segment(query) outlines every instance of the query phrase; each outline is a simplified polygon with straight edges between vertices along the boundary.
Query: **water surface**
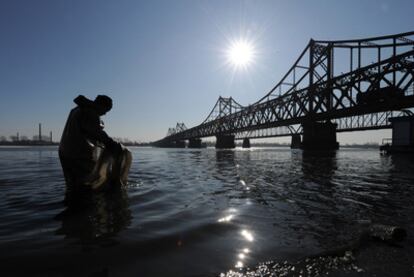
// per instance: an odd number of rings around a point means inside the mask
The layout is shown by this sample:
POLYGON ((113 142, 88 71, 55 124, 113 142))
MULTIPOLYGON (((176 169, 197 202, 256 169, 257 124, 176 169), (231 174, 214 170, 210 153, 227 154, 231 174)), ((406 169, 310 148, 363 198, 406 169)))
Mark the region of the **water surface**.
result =
MULTIPOLYGON (((414 158, 407 156, 381 156, 377 150, 347 149, 323 155, 284 148, 258 148, 233 150, 132 148, 133 160, 128 188, 109 195, 96 195, 91 201, 91 206, 80 214, 65 214, 66 208, 63 203, 65 187, 56 147, 1 147, 0 152, 0 262, 6 275, 65 276, 186 276, 212 276, 242 267, 251 267, 268 260, 282 261, 299 259, 334 248, 351 240, 361 222, 369 222, 403 226, 409 235, 402 248, 390 248, 390 252, 397 251, 397 261, 390 261, 390 266, 398 267, 408 274, 414 274, 414 243, 410 235, 414 229, 414 158)), ((383 276, 387 275, 370 261, 365 272, 383 276)))

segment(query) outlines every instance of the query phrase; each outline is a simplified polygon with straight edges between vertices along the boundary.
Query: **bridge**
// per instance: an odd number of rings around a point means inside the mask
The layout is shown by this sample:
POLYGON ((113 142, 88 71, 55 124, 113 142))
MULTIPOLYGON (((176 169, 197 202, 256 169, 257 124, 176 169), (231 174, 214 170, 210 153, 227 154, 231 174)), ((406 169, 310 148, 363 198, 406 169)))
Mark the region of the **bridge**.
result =
POLYGON ((165 138, 154 142, 154 145, 163 147, 182 147, 187 139, 190 147, 200 147, 202 138, 216 136, 216 148, 231 148, 235 146, 235 140, 242 140, 247 147, 251 138, 258 138, 288 136, 292 136, 292 145, 308 149, 337 149, 336 133, 340 132, 391 128, 390 118, 411 116, 410 108, 414 107, 414 31, 398 34, 360 39, 328 41, 311 39, 297 59, 280 81, 267 93, 254 104, 244 106, 235 101, 232 97, 226 98, 220 97, 205 120, 198 126, 188 128, 182 123, 177 124, 176 128, 170 128, 165 138))

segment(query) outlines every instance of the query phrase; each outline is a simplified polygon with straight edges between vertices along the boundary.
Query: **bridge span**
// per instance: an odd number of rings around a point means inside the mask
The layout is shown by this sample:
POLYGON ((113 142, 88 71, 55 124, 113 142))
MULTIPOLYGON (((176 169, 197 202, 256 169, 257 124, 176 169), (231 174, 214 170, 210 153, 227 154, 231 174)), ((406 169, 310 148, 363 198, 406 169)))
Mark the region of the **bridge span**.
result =
POLYGON ((200 147, 202 137, 216 136, 216 148, 233 148, 235 139, 243 139, 246 144, 250 138, 292 136, 292 145, 307 149, 337 149, 336 132, 391 128, 390 118, 411 116, 410 108, 414 108, 414 31, 392 35, 360 39, 328 41, 311 39, 297 59, 280 81, 266 94, 254 104, 243 106, 231 98, 220 97, 205 120, 198 126, 188 128, 182 123, 177 124, 176 128, 170 128, 165 138, 153 143, 157 146, 164 147, 183 146, 188 139, 190 147, 200 147))

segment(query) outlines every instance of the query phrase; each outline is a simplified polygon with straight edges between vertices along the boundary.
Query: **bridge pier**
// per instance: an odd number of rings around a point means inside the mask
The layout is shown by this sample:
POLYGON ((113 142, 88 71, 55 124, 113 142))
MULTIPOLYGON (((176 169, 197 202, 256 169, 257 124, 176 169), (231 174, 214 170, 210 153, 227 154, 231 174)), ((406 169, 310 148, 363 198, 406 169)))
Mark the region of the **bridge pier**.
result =
POLYGON ((302 125, 303 129, 303 136, 302 149, 307 150, 336 150, 339 148, 339 144, 336 140, 336 132, 337 124, 328 121, 323 123, 317 122, 307 122, 302 125))
POLYGON ((250 139, 249 138, 245 138, 243 139, 242 148, 249 148, 251 147, 250 143, 250 139))
POLYGON ((176 140, 178 141, 174 141, 175 146, 173 147, 178 148, 184 148, 186 147, 186 143, 185 140, 176 140))
POLYGON ((301 135, 299 134, 293 134, 291 138, 291 146, 290 144, 291 149, 294 149, 301 148, 301 143, 302 145, 301 139, 301 135))
POLYGON ((170 140, 162 140, 152 145, 154 146, 162 148, 185 148, 186 146, 186 144, 184 140, 176 140, 178 141, 170 140))
POLYGON ((155 144, 154 145, 154 146, 164 148, 171 148, 175 146, 173 141, 165 140, 161 140, 163 141, 160 141, 155 144))
POLYGON ((414 116, 410 116, 394 117, 389 119, 392 125, 392 139, 384 139, 383 143, 380 147, 380 151, 383 151, 388 154, 397 153, 407 153, 411 154, 414 153, 414 116))
POLYGON ((235 148, 235 136, 233 135, 216 135, 216 143, 215 147, 220 149, 225 148, 235 148))
POLYGON ((189 139, 188 148, 202 148, 202 140, 199 138, 191 138, 193 139, 189 139))

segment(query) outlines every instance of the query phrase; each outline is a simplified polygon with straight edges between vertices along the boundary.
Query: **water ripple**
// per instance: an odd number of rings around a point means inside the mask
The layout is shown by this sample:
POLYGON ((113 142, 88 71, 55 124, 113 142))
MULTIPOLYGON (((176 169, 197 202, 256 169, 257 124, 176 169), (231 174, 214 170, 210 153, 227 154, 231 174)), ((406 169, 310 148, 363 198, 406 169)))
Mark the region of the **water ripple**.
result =
POLYGON ((125 276, 144 267, 148 276, 157 276, 167 268, 171 275, 188 275, 216 273, 236 267, 250 265, 272 258, 301 257, 334 247, 339 243, 349 240, 357 222, 366 221, 401 225, 412 231, 414 227, 412 195, 414 191, 414 164, 411 157, 381 157, 377 151, 349 149, 339 151, 335 154, 317 155, 284 148, 253 148, 249 150, 171 149, 132 148, 133 160, 128 187, 114 195, 98 195, 91 200, 91 206, 81 214, 72 214, 63 204, 65 187, 56 148, 0 148, 0 247, 9 251, 0 251, 0 258, 10 257, 8 269, 13 267, 12 257, 27 264, 27 269, 43 270, 37 266, 48 261, 55 268, 82 274, 101 272, 103 262, 113 271, 125 276), (99 254, 99 258, 90 258, 87 266, 83 259, 85 253, 99 254), (60 259, 74 261, 78 266, 65 265, 60 259))

